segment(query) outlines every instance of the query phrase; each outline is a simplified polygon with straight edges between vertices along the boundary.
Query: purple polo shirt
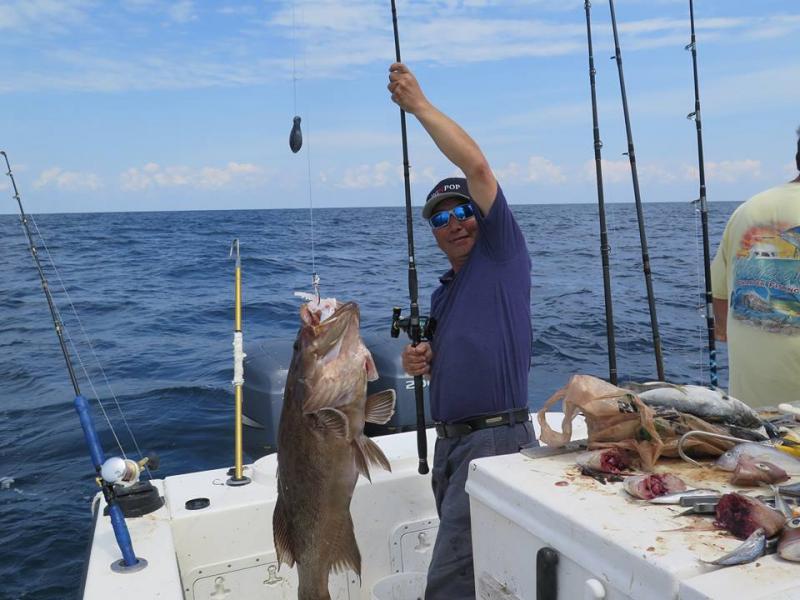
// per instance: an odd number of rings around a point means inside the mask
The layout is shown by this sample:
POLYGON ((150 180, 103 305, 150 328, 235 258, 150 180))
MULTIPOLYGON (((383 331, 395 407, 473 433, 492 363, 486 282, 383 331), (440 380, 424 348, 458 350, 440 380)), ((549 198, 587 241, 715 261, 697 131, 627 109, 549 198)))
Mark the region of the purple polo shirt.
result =
POLYGON ((431 316, 437 320, 432 343, 433 357, 430 390, 431 414, 434 420, 451 423, 475 417, 527 406, 532 333, 530 314, 530 276, 531 264, 524 237, 506 202, 499 185, 496 198, 488 215, 483 216, 475 205, 479 234, 466 262, 457 274, 450 270, 440 278, 441 284, 431 295, 431 316))

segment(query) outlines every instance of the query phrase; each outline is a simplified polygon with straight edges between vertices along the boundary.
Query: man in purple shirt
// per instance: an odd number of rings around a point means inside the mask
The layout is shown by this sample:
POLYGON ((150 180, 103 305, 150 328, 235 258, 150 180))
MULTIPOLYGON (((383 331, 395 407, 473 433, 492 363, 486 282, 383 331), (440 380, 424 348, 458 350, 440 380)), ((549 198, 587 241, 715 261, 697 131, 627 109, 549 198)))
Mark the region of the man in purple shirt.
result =
POLYGON ((431 297, 431 317, 437 321, 433 341, 405 348, 402 357, 404 369, 411 375, 430 375, 431 414, 436 423, 437 439, 432 472, 432 484, 440 523, 427 580, 426 599, 445 600, 475 598, 469 506, 465 486, 469 462, 475 458, 512 453, 536 442, 527 407, 527 387, 531 342, 530 309, 530 262, 525 240, 484 155, 468 134, 427 100, 411 71, 399 62, 390 67, 389 87, 393 101, 419 120, 443 154, 467 176, 442 180, 429 194, 422 212, 432 227, 434 237, 452 266, 440 279, 441 283, 431 297))

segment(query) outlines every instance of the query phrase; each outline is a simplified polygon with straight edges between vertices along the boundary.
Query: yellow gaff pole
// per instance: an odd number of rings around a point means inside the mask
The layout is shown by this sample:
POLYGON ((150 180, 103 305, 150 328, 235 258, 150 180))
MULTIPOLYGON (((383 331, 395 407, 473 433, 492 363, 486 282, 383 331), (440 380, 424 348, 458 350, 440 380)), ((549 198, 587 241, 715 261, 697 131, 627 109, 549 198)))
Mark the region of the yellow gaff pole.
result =
POLYGON ((250 479, 243 475, 242 442, 242 407, 243 395, 242 388, 244 380, 243 360, 245 356, 243 348, 241 290, 241 264, 239 248, 239 239, 234 239, 231 246, 231 257, 235 257, 235 319, 233 345, 234 355, 234 377, 232 383, 234 387, 235 399, 235 424, 234 450, 235 454, 234 475, 227 480, 228 485, 241 485, 249 483, 250 479))

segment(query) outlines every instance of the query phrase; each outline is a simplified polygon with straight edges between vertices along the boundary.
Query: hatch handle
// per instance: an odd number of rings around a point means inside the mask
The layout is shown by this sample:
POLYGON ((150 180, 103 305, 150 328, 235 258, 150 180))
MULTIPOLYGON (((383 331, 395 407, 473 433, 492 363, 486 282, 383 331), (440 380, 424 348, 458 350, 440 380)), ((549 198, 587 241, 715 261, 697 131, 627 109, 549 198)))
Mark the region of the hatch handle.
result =
POLYGON ((552 548, 544 547, 537 552, 536 567, 537 572, 536 595, 536 600, 557 600, 558 595, 557 574, 557 567, 559 560, 558 552, 552 548))

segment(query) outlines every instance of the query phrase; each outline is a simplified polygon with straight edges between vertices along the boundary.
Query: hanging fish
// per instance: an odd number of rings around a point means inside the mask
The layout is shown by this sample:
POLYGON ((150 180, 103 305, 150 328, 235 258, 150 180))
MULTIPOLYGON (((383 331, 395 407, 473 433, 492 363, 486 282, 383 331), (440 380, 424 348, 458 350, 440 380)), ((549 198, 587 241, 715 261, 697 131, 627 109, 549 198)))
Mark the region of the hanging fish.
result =
POLYGON ((289 140, 290 149, 295 153, 299 152, 302 146, 302 133, 300 124, 301 122, 301 116, 295 116, 293 120, 293 125, 290 133, 289 140))

